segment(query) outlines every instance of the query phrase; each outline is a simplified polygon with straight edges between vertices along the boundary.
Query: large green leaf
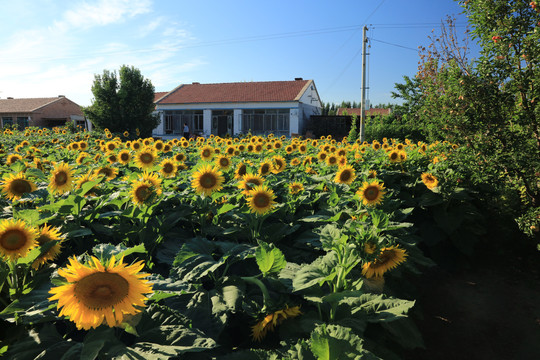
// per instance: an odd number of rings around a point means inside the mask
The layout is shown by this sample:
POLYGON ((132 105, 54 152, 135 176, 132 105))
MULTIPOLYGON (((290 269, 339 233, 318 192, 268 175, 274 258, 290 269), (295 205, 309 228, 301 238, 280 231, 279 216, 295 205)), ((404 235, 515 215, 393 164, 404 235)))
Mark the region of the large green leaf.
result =
POLYGON ((348 328, 337 325, 321 325, 314 330, 311 335, 311 350, 318 360, 330 360, 353 359, 364 359, 373 360, 379 358, 367 350, 363 348, 364 341, 348 328))
POLYGON ((318 258, 311 264, 302 266, 293 279, 292 283, 294 291, 301 291, 316 286, 321 287, 329 278, 331 276, 336 274, 337 258, 335 252, 330 252, 323 256, 318 258))
POLYGON ((260 241, 259 246, 256 251, 256 261, 262 274, 265 276, 278 273, 286 266, 286 261, 284 256, 282 252, 272 244, 268 244, 264 242, 260 241))

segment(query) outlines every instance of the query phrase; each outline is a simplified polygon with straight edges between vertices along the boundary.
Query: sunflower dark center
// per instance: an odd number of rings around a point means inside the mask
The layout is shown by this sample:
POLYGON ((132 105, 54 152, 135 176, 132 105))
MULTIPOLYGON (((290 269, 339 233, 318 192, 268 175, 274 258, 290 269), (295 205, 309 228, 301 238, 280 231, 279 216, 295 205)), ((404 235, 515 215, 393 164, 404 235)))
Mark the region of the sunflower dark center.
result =
POLYGON ((163 172, 167 173, 168 175, 168 173, 172 173, 174 169, 173 164, 169 163, 166 163, 163 167, 163 172))
POLYGON ((261 172, 264 174, 268 172, 269 172, 269 165, 267 164, 263 164, 261 167, 261 172))
POLYGON ((199 180, 201 187, 208 189, 209 189, 213 188, 216 184, 217 183, 217 179, 215 175, 210 173, 207 173, 200 176, 200 180, 199 180))
POLYGON ((123 153, 120 155, 120 159, 123 161, 128 161, 129 159, 129 154, 125 153, 123 153))
POLYGON ((223 167, 229 166, 229 160, 226 158, 221 158, 220 161, 220 165, 223 167))
POLYGON ((202 156, 206 158, 206 157, 210 157, 211 155, 211 151, 207 149, 205 149, 204 151, 203 149, 202 156))
POLYGON ((108 168, 104 167, 106 168, 101 168, 98 173, 99 174, 105 175, 106 177, 110 177, 112 173, 112 169, 108 168))
POLYGON ((148 199, 148 198, 151 194, 151 191, 148 185, 142 185, 144 186, 140 186, 136 189, 135 194, 136 198, 140 201, 143 202, 148 199))
POLYGON ((25 234, 21 231, 17 229, 12 229, 14 230, 9 230, 4 233, 0 238, 0 243, 3 248, 10 250, 17 250, 21 248, 25 245, 28 240, 25 234))
POLYGON ((66 184, 68 179, 67 173, 65 171, 61 171, 56 174, 55 175, 54 180, 55 178, 55 184, 60 185, 60 186, 66 184))
POLYGON ((16 179, 11 182, 10 187, 11 192, 15 194, 20 195, 31 192, 32 188, 31 189, 31 185, 27 180, 21 179, 16 179))
POLYGON ((352 175, 350 171, 348 170, 343 170, 340 175, 340 180, 344 182, 348 181, 351 177, 352 175))
POLYGON ((153 156, 151 154, 147 153, 142 153, 140 157, 140 161, 145 164, 149 164, 153 162, 153 156))
POLYGON ((87 276, 79 280, 75 286, 74 293, 76 298, 89 308, 96 309, 109 307, 117 304, 124 300, 128 295, 129 291, 129 282, 120 275, 115 273, 99 272, 87 276))
POLYGON ((373 186, 370 186, 366 188, 364 192, 364 197, 368 200, 372 201, 377 199, 379 192, 378 188, 373 186))
POLYGON ((270 203, 270 198, 267 194, 263 193, 259 193, 254 196, 253 202, 256 208, 266 208, 270 203))

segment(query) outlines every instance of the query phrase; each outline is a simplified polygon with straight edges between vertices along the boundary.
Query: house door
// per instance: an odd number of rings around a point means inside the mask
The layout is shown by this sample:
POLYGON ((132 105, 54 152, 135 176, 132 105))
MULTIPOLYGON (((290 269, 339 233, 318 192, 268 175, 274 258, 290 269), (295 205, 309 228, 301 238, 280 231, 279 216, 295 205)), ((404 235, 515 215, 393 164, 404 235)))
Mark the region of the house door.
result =
POLYGON ((232 135, 233 133, 233 118, 232 111, 214 111, 212 117, 212 134, 222 137, 226 136, 227 134, 232 135))

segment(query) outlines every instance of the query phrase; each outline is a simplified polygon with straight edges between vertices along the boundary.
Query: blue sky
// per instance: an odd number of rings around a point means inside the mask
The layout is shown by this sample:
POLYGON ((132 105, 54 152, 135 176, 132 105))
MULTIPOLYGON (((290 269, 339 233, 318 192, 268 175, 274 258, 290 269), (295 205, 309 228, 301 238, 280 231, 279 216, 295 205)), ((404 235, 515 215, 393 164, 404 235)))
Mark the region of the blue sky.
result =
POLYGON ((123 64, 135 66, 153 83, 157 91, 168 91, 183 83, 199 82, 206 83, 289 80, 299 77, 314 80, 321 98, 324 102, 361 101, 361 65, 362 25, 368 25, 370 42, 369 57, 369 99, 372 104, 395 102, 390 96, 396 82, 402 82, 404 75, 413 76, 417 70, 418 46, 429 44, 428 37, 433 29, 439 30, 441 21, 448 15, 457 16, 460 32, 465 30, 466 21, 457 2, 452 0, 275 0, 271 1, 249 0, 162 1, 158 0, 100 0, 96 1, 24 0, 11 1, 1 0, 0 25, 0 97, 51 97, 63 94, 83 107, 92 103, 91 86, 95 75, 107 70, 117 70, 123 64))

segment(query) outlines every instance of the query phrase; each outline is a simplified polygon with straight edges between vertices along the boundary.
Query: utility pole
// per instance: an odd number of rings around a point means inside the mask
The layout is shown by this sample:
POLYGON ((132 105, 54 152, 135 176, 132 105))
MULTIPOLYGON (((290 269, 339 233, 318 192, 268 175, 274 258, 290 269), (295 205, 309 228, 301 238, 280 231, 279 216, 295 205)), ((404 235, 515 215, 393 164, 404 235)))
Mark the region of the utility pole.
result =
POLYGON ((364 129, 365 115, 365 104, 366 82, 366 54, 367 34, 367 30, 368 30, 367 26, 363 26, 363 35, 362 58, 362 81, 361 104, 361 111, 360 122, 359 137, 362 143, 365 139, 365 133, 364 129))

